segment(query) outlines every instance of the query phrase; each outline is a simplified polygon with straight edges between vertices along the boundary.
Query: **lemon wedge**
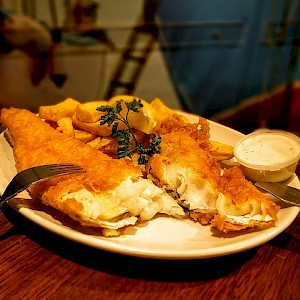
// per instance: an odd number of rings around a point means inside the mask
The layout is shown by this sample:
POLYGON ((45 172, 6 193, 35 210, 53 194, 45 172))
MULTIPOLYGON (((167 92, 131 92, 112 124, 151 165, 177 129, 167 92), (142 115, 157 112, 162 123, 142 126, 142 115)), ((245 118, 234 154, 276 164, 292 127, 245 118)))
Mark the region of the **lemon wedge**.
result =
POLYGON ((160 123, 160 119, 153 106, 146 101, 140 98, 134 96, 128 95, 119 95, 112 98, 108 101, 108 105, 112 106, 116 105, 117 101, 123 100, 122 107, 123 108, 122 112, 124 118, 127 111, 125 102, 130 102, 135 99, 141 101, 143 107, 139 108, 139 112, 130 111, 128 115, 128 121, 131 127, 147 134, 151 134, 159 127, 160 123))

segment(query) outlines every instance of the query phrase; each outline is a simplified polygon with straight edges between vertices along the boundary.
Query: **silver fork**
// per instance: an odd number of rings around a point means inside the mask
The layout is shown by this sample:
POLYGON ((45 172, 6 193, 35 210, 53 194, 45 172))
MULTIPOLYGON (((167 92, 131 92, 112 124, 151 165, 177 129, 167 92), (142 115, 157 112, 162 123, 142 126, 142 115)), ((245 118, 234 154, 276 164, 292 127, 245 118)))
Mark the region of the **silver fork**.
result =
POLYGON ((0 207, 10 199, 14 197, 18 194, 26 189, 31 185, 42 180, 52 177, 69 174, 76 173, 81 173, 85 171, 79 166, 72 164, 66 163, 68 164, 55 164, 43 165, 30 168, 22 171, 17 174, 8 185, 4 191, 3 195, 0 198, 0 207))

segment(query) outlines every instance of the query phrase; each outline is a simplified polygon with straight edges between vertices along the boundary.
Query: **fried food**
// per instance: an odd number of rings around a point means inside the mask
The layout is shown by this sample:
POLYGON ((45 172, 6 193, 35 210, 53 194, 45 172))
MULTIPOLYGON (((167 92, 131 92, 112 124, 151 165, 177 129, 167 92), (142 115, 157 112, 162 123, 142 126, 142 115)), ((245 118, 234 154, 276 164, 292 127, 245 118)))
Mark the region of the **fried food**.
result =
MULTIPOLYGON (((121 105, 126 109, 126 103, 138 98, 122 94, 107 101, 91 102, 76 106, 72 116, 62 116, 57 108, 65 107, 62 103, 45 118, 53 122, 59 114, 56 131, 38 117, 26 110, 3 109, 1 120, 9 129, 13 137, 16 162, 19 171, 39 164, 72 162, 81 165, 86 170, 85 174, 68 175, 38 183, 30 188, 31 195, 60 210, 84 225, 104 228, 103 233, 107 235, 120 234, 120 228, 150 219, 159 212, 182 218, 186 213, 191 219, 204 225, 210 224, 222 232, 237 231, 248 228, 267 228, 275 224, 279 207, 265 196, 250 182, 246 180, 240 168, 222 169, 219 161, 233 158, 232 146, 210 140, 210 130, 208 120, 199 117, 198 123, 191 124, 187 118, 164 105, 160 99, 156 99, 150 104, 141 99, 143 106, 139 112, 130 111, 127 116, 129 123, 137 141, 149 143, 152 133, 162 138, 161 153, 153 155, 146 166, 138 166, 138 153, 132 153, 132 161, 124 158, 116 159, 118 144, 115 138, 110 137, 111 129, 107 124, 100 126, 100 119, 103 112, 99 112, 95 109, 102 105, 116 105, 117 101, 123 100, 121 105)), ((121 121, 117 129, 128 129, 121 121)))
POLYGON ((172 109, 165 105, 159 98, 155 98, 151 103, 152 108, 157 112, 157 117, 162 123, 162 121, 171 117, 175 118, 185 123, 189 123, 189 120, 184 116, 177 113, 172 109))
POLYGON ((56 163, 74 163, 83 167, 86 172, 82 174, 73 174, 47 179, 31 186, 28 190, 34 199, 41 199, 43 203, 58 209, 83 225, 104 228, 104 235, 120 234, 120 230, 126 226, 149 220, 158 213, 163 213, 179 217, 185 216, 182 208, 163 190, 155 185, 148 179, 144 179, 139 168, 134 167, 128 159, 114 159, 103 153, 94 149, 80 141, 59 132, 43 121, 36 115, 26 110, 10 108, 1 110, 1 121, 9 130, 14 142, 13 148, 17 170, 20 171, 38 165, 56 163))
POLYGON ((211 223, 219 229, 224 232, 244 229, 250 227, 255 227, 261 229, 269 227, 274 225, 277 219, 277 215, 279 208, 275 203, 271 201, 254 186, 250 181, 246 180, 240 168, 236 167, 229 169, 225 169, 223 176, 220 177, 219 188, 220 193, 216 205, 219 212, 211 223))
MULTIPOLYGON (((177 122, 189 123, 188 118, 178 113, 164 104, 159 98, 155 98, 150 104, 146 101, 137 97, 130 95, 119 95, 112 98, 108 101, 91 101, 82 104, 73 99, 69 98, 53 106, 40 106, 40 117, 48 121, 54 122, 54 127, 58 125, 58 130, 68 135, 73 136, 78 139, 90 144, 93 148, 101 150, 105 140, 101 140, 101 136, 109 138, 112 129, 106 125, 100 126, 100 118, 106 113, 97 111, 98 107, 107 105, 111 106, 115 106, 118 101, 123 101, 123 110, 126 114, 126 106, 125 102, 129 102, 135 99, 140 100, 143 106, 138 113, 130 111, 128 115, 128 121, 131 127, 136 130, 136 134, 152 134, 158 129, 163 121, 170 118, 177 122), (100 136, 100 140, 95 138, 100 136), (94 138, 96 140, 91 142, 94 138), (72 117, 72 123, 70 120, 72 117)), ((211 145, 210 152, 218 161, 227 160, 233 157, 233 150, 231 146, 215 141, 210 141, 211 145)), ((117 149, 112 149, 112 147, 106 147, 105 153, 115 153, 117 149)), ((118 129, 127 129, 120 121, 118 129)), ((115 147, 115 143, 110 145, 115 147)))
POLYGON ((71 117, 74 113, 75 112, 77 107, 80 103, 77 101, 71 98, 67 98, 67 99, 55 105, 44 106, 40 106, 39 110, 39 114, 40 118, 56 122, 60 119, 64 117, 71 117))
POLYGON ((106 124, 102 126, 100 126, 100 122, 98 121, 92 123, 84 122, 80 121, 78 118, 76 113, 74 113, 72 117, 72 119, 74 126, 81 130, 97 135, 102 136, 109 136, 111 132, 111 128, 106 124))
POLYGON ((100 120, 101 116, 105 113, 98 111, 97 112, 97 107, 99 107, 103 105, 107 105, 107 101, 91 101, 93 102, 88 102, 81 104, 78 105, 76 109, 76 115, 79 121, 84 122, 90 123, 94 123, 100 120))
POLYGON ((97 135, 86 131, 75 129, 74 132, 74 138, 78 140, 85 142, 83 143, 88 143, 93 140, 96 139, 97 135))
POLYGON ((73 137, 75 136, 75 133, 74 128, 72 123, 72 119, 69 117, 63 117, 57 121, 57 123, 58 127, 56 129, 61 132, 62 132, 67 135, 73 137))
POLYGON ((222 143, 216 141, 210 140, 211 147, 210 151, 212 155, 215 159, 219 161, 232 159, 234 155, 233 152, 233 147, 229 145, 222 143))
POLYGON ((277 219, 278 206, 257 190, 253 184, 246 180, 239 168, 233 168, 229 170, 222 170, 219 164, 212 154, 209 138, 208 122, 201 117, 198 124, 187 124, 171 117, 163 122, 157 133, 162 137, 161 147, 162 151, 151 158, 146 168, 150 178, 160 187, 169 192, 180 204, 186 208, 190 217, 201 224, 211 224, 223 232, 236 231, 251 227, 264 228, 273 226, 277 219))
POLYGON ((96 137, 96 138, 86 143, 90 146, 95 149, 102 150, 102 152, 105 152, 105 148, 109 146, 112 142, 113 144, 112 148, 113 148, 111 152, 117 153, 116 152, 115 150, 117 146, 116 144, 112 138, 98 137, 96 137))

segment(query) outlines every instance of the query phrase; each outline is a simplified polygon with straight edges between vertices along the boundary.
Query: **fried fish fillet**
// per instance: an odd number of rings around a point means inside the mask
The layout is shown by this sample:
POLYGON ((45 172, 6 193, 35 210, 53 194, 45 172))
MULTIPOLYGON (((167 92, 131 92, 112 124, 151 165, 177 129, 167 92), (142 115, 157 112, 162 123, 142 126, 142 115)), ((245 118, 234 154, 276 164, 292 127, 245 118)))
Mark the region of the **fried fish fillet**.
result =
POLYGON ((254 185, 246 180, 239 168, 234 168, 227 170, 222 170, 220 165, 211 154, 209 139, 209 125, 206 119, 200 118, 197 124, 187 124, 179 119, 170 117, 163 122, 157 133, 162 137, 161 147, 162 151, 151 158, 146 168, 150 178, 160 187, 169 192, 182 206, 186 208, 191 218, 203 224, 211 224, 223 232, 236 231, 250 227, 266 228, 274 225, 279 207, 258 191, 254 185))
POLYGON ((54 207, 78 221, 83 225, 106 228, 104 234, 115 234, 114 230, 117 230, 126 226, 135 224, 140 221, 148 220, 158 213, 163 213, 179 217, 184 215, 183 209, 162 189, 156 186, 148 179, 143 178, 140 169, 133 166, 128 159, 114 159, 103 153, 90 147, 82 142, 58 132, 34 114, 26 110, 11 108, 1 110, 1 122, 8 128, 14 143, 13 148, 17 170, 20 171, 38 165, 56 163, 74 163, 83 167, 86 172, 82 174, 72 174, 44 180, 31 186, 29 190, 32 197, 40 199, 47 205, 54 207))

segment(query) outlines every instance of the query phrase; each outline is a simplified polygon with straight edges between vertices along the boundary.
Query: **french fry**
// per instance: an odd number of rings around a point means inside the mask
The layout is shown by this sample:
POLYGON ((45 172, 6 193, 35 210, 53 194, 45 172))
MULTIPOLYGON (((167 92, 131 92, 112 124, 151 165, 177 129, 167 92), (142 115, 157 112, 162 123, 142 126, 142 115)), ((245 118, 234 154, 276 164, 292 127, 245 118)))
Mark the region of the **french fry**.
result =
POLYGON ((233 151, 233 147, 229 145, 224 144, 216 141, 210 140, 211 148, 210 152, 215 159, 219 161, 224 160, 228 160, 232 158, 234 156, 233 151))
POLYGON ((93 134, 101 136, 109 136, 111 132, 111 127, 110 127, 106 124, 100 126, 100 122, 99 121, 91 123, 85 122, 80 121, 77 117, 76 113, 74 113, 72 117, 72 119, 74 126, 81 130, 86 131, 93 134))
POLYGON ((104 137, 98 137, 86 144, 90 145, 93 148, 97 150, 99 150, 108 155, 114 157, 116 157, 117 153, 117 147, 118 145, 116 140, 112 138, 104 137))
POLYGON ((72 119, 69 117, 61 117, 57 122, 57 126, 58 124, 57 130, 58 130, 69 136, 74 137, 74 130, 72 122, 72 119))
POLYGON ((85 143, 87 143, 93 140, 97 137, 97 135, 86 131, 75 129, 74 131, 74 135, 75 139, 77 139, 83 141, 85 143))
POLYGON ((39 109, 39 116, 43 119, 52 121, 56 122, 63 117, 71 117, 74 113, 76 111, 76 107, 80 104, 79 102, 71 98, 67 98, 67 99, 55 105, 44 106, 40 106, 39 109))
POLYGON ((76 109, 76 115, 78 119, 79 120, 83 122, 92 123, 93 123, 100 120, 100 117, 105 113, 96 110, 97 108, 103 105, 107 105, 107 101, 91 101, 93 102, 88 102, 81 104, 78 105, 76 109))
POLYGON ((92 140, 87 143, 89 145, 93 148, 98 150, 106 146, 110 143, 111 143, 112 139, 108 138, 96 137, 96 138, 92 140))
POLYGON ((170 117, 174 115, 175 113, 175 111, 165 105, 159 98, 155 98, 151 103, 151 105, 158 113, 159 111, 159 116, 163 118, 170 117))
POLYGON ((117 101, 119 101, 123 100, 125 102, 130 102, 135 99, 139 99, 140 98, 130 95, 118 95, 116 96, 115 96, 110 99, 109 99, 107 104, 110 106, 114 106, 115 105, 117 101))
POLYGON ((155 98, 151 103, 153 110, 157 112, 157 118, 161 121, 162 121, 167 118, 176 116, 175 117, 178 119, 186 123, 189 123, 189 121, 186 117, 179 114, 175 111, 164 104, 159 98, 155 98))

